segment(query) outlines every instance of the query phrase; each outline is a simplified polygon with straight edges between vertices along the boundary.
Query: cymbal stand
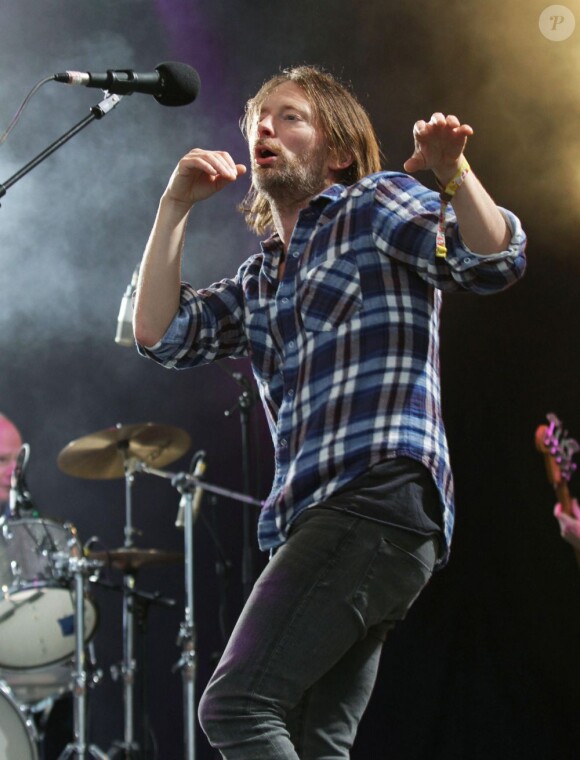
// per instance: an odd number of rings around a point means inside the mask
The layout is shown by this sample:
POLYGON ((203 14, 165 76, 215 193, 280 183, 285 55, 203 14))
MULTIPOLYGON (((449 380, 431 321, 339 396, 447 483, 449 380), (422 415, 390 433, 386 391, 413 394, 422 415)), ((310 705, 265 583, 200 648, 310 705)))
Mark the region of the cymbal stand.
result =
POLYGON ((75 599, 75 610, 74 614, 75 630, 75 645, 73 683, 73 710, 74 742, 66 745, 58 760, 64 760, 73 756, 81 760, 91 757, 101 760, 108 760, 108 755, 103 752, 94 744, 87 745, 87 671, 85 667, 85 620, 84 611, 85 589, 85 578, 102 566, 103 562, 80 557, 63 557, 61 553, 55 553, 55 566, 64 571, 63 565, 68 564, 68 571, 74 575, 75 599))
POLYGON ((185 602, 184 619, 181 623, 177 642, 182 648, 181 656, 173 670, 181 669, 183 688, 184 754, 185 760, 195 760, 195 704, 196 646, 194 616, 193 550, 194 490, 201 499, 201 489, 193 485, 186 479, 180 479, 173 484, 181 494, 180 511, 183 506, 184 517, 185 591, 185 602))
MULTIPOLYGON (((139 756, 139 747, 135 740, 135 727, 134 692, 136 672, 136 662, 134 653, 135 641, 135 613, 134 606, 135 584, 135 574, 127 571, 123 576, 123 658, 120 670, 123 683, 124 737, 122 742, 114 742, 110 750, 111 756, 120 756, 127 759, 139 756)), ((127 456, 128 441, 121 441, 118 446, 125 458, 125 494, 126 514, 124 530, 124 548, 130 548, 134 546, 133 537, 136 532, 132 524, 132 487, 134 482, 135 472, 138 467, 138 460, 127 456)), ((113 667, 113 673, 118 669, 113 667)))
POLYGON ((196 663, 194 609, 194 569, 193 526, 203 491, 211 492, 246 503, 261 506, 262 502, 256 500, 251 497, 212 485, 200 480, 200 476, 203 470, 200 462, 194 473, 173 473, 148 467, 142 463, 139 468, 144 472, 171 480, 172 485, 181 494, 180 511, 183 506, 184 514, 185 588, 186 592, 184 619, 180 627, 178 642, 182 648, 182 655, 174 668, 182 671, 184 697, 184 743, 185 751, 184 760, 195 760, 195 679, 196 663))

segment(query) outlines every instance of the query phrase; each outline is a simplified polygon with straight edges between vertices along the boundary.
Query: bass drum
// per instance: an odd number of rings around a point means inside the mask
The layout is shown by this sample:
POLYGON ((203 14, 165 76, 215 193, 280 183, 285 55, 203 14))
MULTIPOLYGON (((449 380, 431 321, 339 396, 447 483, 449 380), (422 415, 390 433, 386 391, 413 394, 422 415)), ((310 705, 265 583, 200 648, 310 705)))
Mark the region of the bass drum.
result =
MULTIPOLYGON (((63 572, 56 567, 56 556, 81 556, 81 549, 74 527, 68 523, 60 524, 49 519, 26 518, 5 520, 0 529, 0 669, 17 669, 42 668, 71 658, 75 650, 74 595, 71 577, 63 577, 63 572)), ((87 596, 84 604, 86 641, 91 639, 96 629, 98 620, 97 608, 87 596)))
POLYGON ((5 760, 38 760, 37 739, 36 730, 32 721, 18 704, 7 685, 0 681, 0 759, 5 760))

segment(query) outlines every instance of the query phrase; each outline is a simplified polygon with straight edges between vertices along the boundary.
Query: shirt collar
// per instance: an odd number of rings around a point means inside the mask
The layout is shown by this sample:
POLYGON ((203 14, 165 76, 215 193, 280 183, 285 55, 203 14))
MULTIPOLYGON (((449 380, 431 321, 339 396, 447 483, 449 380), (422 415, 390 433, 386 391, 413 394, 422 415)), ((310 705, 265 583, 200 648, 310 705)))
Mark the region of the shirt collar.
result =
MULTIPOLYGON (((317 208, 321 210, 329 204, 342 196, 346 188, 343 184, 333 184, 311 199, 308 205, 301 213, 307 209, 312 208, 317 208)), ((260 243, 262 250, 272 252, 281 246, 281 242, 278 233, 274 232, 271 236, 264 240, 260 243)))

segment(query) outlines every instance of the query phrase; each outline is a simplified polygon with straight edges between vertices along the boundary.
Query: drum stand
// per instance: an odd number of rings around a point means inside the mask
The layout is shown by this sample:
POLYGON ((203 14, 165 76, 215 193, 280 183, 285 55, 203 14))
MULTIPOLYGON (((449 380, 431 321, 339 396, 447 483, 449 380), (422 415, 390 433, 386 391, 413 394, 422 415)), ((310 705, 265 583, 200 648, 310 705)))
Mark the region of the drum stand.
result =
POLYGON ((85 668, 85 627, 84 620, 85 578, 102 566, 102 562, 87 559, 83 557, 67 557, 64 561, 58 554, 54 559, 57 565, 68 563, 68 567, 75 580, 75 646, 73 682, 73 702, 74 742, 67 745, 58 759, 63 760, 73 756, 81 760, 91 757, 101 760, 108 760, 108 756, 104 753, 94 744, 87 745, 87 672, 85 668))

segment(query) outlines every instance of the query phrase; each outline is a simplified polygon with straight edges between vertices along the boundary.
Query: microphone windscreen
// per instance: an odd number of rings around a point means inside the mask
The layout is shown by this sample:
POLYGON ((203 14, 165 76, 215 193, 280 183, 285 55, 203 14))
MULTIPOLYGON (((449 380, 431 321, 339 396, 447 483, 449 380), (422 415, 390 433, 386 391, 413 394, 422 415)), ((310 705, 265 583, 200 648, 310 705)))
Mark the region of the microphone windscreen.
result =
POLYGON ((190 66, 186 64, 178 62, 165 62, 158 65, 155 70, 160 74, 163 80, 163 90, 161 94, 154 97, 160 104, 168 106, 179 106, 186 105, 194 101, 199 93, 200 85, 200 79, 197 71, 190 66))

